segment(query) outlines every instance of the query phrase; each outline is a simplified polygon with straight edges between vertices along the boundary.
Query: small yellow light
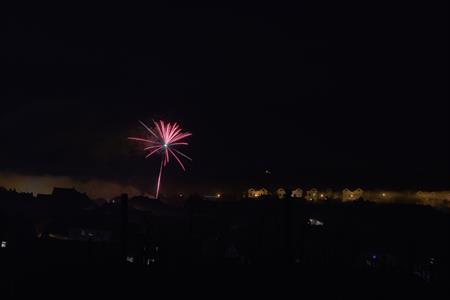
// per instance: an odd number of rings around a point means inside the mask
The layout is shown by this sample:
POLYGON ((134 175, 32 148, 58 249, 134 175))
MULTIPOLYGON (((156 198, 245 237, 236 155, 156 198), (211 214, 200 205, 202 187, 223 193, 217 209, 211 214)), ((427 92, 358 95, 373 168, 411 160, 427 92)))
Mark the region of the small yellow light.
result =
POLYGON ((220 198, 221 196, 221 194, 219 192, 217 195, 217 198, 220 198))
POLYGON ((386 195, 386 193, 382 193, 382 196, 385 197, 386 195))

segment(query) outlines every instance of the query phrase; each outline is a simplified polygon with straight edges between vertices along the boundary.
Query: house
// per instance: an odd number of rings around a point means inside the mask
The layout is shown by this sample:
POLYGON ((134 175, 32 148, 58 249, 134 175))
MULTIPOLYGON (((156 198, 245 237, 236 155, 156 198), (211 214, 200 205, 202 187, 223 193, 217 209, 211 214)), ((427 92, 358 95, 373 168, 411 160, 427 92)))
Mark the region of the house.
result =
POLYGON ((266 196, 270 194, 269 193, 267 189, 263 188, 259 189, 259 190, 252 188, 251 187, 248 191, 248 197, 251 198, 257 198, 262 196, 266 196))
POLYGON ((281 188, 279 188, 276 190, 276 194, 279 199, 281 199, 285 198, 286 194, 286 193, 285 189, 281 188))
POLYGON ((313 201, 314 201, 318 200, 319 196, 318 190, 315 188, 313 188, 307 191, 305 196, 306 200, 313 201))
POLYGON ((362 198, 364 192, 361 188, 355 189, 357 190, 352 191, 347 188, 345 188, 342 192, 342 201, 354 201, 359 199, 362 198))
POLYGON ((291 194, 291 197, 294 198, 301 198, 303 195, 303 190, 301 188, 297 188, 293 190, 291 194))

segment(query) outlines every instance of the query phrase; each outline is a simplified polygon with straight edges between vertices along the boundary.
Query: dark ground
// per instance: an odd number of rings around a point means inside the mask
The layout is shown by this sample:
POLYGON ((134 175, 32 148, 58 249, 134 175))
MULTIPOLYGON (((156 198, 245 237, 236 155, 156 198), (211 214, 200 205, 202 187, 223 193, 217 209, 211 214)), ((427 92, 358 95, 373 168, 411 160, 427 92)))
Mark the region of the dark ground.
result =
POLYGON ((89 208, 77 208, 72 198, 73 207, 39 203, 37 199, 27 198, 10 202, 4 193, 1 204, 1 238, 9 243, 0 251, 2 271, 1 289, 4 294, 22 298, 52 296, 135 297, 139 295, 151 297, 162 292, 162 296, 206 298, 223 296, 234 297, 264 297, 269 294, 276 297, 329 296, 339 299, 379 299, 418 296, 427 299, 439 298, 439 291, 444 291, 450 282, 449 269, 449 216, 447 212, 424 206, 399 204, 378 204, 361 201, 351 203, 329 202, 308 203, 298 199, 275 200, 271 198, 217 203, 191 197, 184 207, 171 207, 150 199, 130 199, 126 211, 120 202, 93 206, 83 199, 79 204, 89 204, 89 208), (102 241, 95 235, 91 241, 74 237, 69 229, 74 227, 112 231, 112 238, 102 241), (136 210, 134 201, 148 201, 146 211, 136 210), (35 207, 30 214, 19 208, 20 203, 35 207), (310 219, 320 220, 324 226, 312 226, 310 219), (71 238, 67 241, 54 238, 57 234, 71 238), (133 257, 133 263, 126 261, 124 252, 129 257, 133 257))

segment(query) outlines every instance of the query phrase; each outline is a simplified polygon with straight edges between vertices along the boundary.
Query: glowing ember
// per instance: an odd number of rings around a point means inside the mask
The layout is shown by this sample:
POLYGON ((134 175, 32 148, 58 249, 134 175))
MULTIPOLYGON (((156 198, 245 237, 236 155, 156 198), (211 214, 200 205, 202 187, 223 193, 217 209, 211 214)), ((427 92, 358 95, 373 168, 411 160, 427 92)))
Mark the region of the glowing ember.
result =
POLYGON ((183 140, 193 134, 187 132, 181 133, 182 130, 177 123, 166 123, 160 120, 159 122, 153 121, 154 125, 152 129, 143 122, 139 121, 146 130, 151 134, 148 138, 130 137, 127 139, 142 142, 145 146, 144 150, 149 151, 145 158, 148 158, 154 154, 159 153, 161 154, 161 162, 159 174, 157 181, 156 197, 158 198, 159 194, 162 172, 163 168, 169 163, 171 156, 175 158, 178 163, 184 172, 185 168, 178 154, 190 160, 193 160, 175 148, 178 146, 184 146, 189 144, 183 140))

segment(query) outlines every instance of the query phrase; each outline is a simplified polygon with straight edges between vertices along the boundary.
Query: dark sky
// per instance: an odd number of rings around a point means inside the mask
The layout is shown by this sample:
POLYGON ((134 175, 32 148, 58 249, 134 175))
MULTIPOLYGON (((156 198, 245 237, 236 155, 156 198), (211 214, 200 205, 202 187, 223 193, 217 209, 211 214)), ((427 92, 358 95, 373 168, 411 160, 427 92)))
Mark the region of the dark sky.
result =
POLYGON ((275 7, 271 5, 224 7, 88 7, 30 7, 27 11, 10 9, 1 45, 2 79, 0 121, 0 171, 36 175, 63 175, 86 180, 94 178, 143 185, 152 182, 158 167, 158 159, 144 161, 140 147, 125 140, 128 135, 143 133, 137 120, 161 119, 179 122, 193 134, 190 147, 186 151, 194 160, 185 174, 174 165, 168 166, 165 179, 166 186, 188 186, 192 189, 229 188, 238 189, 252 185, 346 186, 416 188, 447 188, 449 159, 448 122, 448 8, 444 2, 440 6, 390 5, 335 6, 322 4, 317 6, 275 7), (271 170, 270 178, 265 178, 265 169, 271 170))

